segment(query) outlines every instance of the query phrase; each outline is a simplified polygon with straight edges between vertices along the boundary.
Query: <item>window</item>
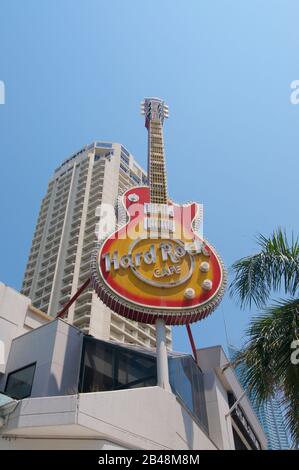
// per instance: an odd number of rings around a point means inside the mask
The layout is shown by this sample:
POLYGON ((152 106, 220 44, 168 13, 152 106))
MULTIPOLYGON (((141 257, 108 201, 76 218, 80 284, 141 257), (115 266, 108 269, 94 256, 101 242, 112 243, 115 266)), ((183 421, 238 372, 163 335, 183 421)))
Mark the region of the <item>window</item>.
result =
POLYGON ((84 337, 83 359, 81 369, 81 382, 80 389, 81 393, 106 391, 153 386, 157 384, 156 371, 156 362, 155 358, 139 352, 133 351, 88 337, 84 337))
POLYGON ((204 392, 203 375, 200 369, 196 364, 192 357, 188 356, 184 356, 180 357, 169 357, 169 368, 170 384, 173 392, 187 408, 196 420, 208 434, 208 423, 205 398, 204 392))
POLYGON ((99 148, 99 147, 102 148, 100 147, 105 148, 112 148, 112 144, 110 143, 96 142, 96 147, 99 148))
POLYGON ((36 363, 34 363, 10 373, 8 376, 5 389, 5 393, 11 397, 15 399, 22 399, 30 396, 32 387, 33 381, 36 365, 36 363))
POLYGON ((120 164, 120 168, 125 172, 127 173, 129 171, 128 168, 127 168, 122 164, 120 164))
POLYGON ((129 164, 129 157, 125 155, 122 153, 121 154, 121 158, 128 166, 129 164))
POLYGON ((140 184, 140 178, 137 176, 133 174, 135 173, 130 172, 130 176, 132 180, 138 184, 140 184))
POLYGON ((126 150, 122 145, 121 147, 121 151, 127 155, 128 157, 130 155, 128 151, 127 152, 127 148, 126 150))

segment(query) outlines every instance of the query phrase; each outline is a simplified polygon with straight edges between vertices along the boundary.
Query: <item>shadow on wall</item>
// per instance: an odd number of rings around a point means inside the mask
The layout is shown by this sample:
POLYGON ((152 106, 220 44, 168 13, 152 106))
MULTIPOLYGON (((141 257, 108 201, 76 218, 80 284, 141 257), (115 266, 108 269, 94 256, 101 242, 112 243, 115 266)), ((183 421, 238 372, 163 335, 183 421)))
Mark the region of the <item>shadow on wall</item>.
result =
POLYGON ((78 394, 80 367, 81 363, 82 347, 83 336, 82 332, 71 326, 67 325, 67 331, 62 331, 61 328, 64 329, 65 325, 60 323, 62 321, 58 320, 56 339, 53 353, 51 371, 48 384, 49 396, 70 395, 78 394))
POLYGON ((190 450, 193 450, 194 446, 194 434, 193 421, 192 419, 184 409, 182 405, 181 408, 181 410, 183 419, 186 436, 188 446, 190 450))

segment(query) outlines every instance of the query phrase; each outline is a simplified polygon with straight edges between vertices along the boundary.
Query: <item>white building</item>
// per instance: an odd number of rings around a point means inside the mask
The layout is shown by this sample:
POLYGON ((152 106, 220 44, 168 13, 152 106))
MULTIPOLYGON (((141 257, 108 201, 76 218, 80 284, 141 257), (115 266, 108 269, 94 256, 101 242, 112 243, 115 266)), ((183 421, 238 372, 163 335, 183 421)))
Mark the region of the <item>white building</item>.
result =
POLYGON ((0 376, 5 370, 5 365, 7 361, 12 339, 17 337, 50 321, 52 318, 36 308, 31 304, 31 300, 13 289, 0 282, 0 376))
POLYGON ((171 393, 157 386, 156 354, 154 349, 146 348, 97 339, 60 319, 51 321, 37 314, 35 319, 30 320, 30 307, 27 299, 2 285, 0 293, 2 297, 0 339, 7 350, 0 374, 0 449, 93 449, 98 450, 121 449, 163 450, 240 449, 266 449, 266 437, 246 396, 241 399, 243 391, 232 368, 224 368, 228 361, 220 346, 198 350, 199 366, 190 355, 169 352, 169 369, 171 393), (31 321, 38 322, 39 317, 41 326, 30 331, 24 332, 31 321), (4 332, 2 328, 6 320, 13 325, 4 332))
MULTIPOLYGON (((141 185, 147 182, 146 173, 137 163, 131 154, 120 144, 104 142, 94 142, 70 157, 57 169, 49 182, 47 193, 42 201, 23 282, 22 293, 31 299, 34 306, 55 318, 57 314, 89 276, 91 254, 95 247, 96 236, 95 231, 99 218, 95 214, 96 208, 102 203, 109 204, 114 207, 120 194, 133 185, 141 185)), ((142 325, 123 318, 111 311, 98 298, 92 289, 87 289, 69 309, 67 321, 95 337, 151 347, 155 347, 155 327, 142 325)), ((171 331, 168 327, 167 343, 171 349, 171 331)))

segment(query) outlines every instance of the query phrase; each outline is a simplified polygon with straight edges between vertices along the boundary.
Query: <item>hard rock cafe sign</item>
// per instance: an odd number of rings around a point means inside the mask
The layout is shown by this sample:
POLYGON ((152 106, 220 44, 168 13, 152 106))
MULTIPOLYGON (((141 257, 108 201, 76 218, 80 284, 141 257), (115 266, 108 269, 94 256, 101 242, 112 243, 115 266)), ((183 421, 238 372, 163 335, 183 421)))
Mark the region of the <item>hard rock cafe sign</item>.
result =
POLYGON ((149 177, 149 186, 134 187, 124 193, 122 200, 127 216, 127 222, 115 232, 102 241, 92 259, 92 283, 101 300, 118 314, 143 323, 154 323, 160 317, 169 325, 186 324, 203 319, 214 310, 223 296, 226 279, 223 263, 212 246, 197 233, 195 228, 201 215, 198 204, 193 202, 185 205, 176 204, 168 198, 167 191, 163 141, 163 122, 168 113, 168 109, 162 100, 151 98, 144 101, 143 106, 149 137, 148 159, 149 177))

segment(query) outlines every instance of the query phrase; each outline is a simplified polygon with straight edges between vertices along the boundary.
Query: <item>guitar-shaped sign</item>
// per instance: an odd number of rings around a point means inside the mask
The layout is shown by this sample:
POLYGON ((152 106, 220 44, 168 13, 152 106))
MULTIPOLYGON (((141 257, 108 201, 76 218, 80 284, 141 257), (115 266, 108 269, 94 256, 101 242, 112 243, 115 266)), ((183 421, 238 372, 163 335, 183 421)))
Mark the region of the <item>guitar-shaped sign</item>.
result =
POLYGON ((116 313, 139 322, 153 324, 159 317, 169 325, 187 324, 203 319, 215 309, 224 294, 226 279, 223 263, 211 245, 200 237, 195 230, 198 220, 202 215, 198 204, 194 202, 183 205, 176 204, 168 198, 167 189, 163 137, 163 119, 168 116, 168 108, 163 101, 157 98, 146 98, 142 104, 142 111, 145 116, 145 125, 148 131, 148 170, 149 186, 140 186, 129 189, 123 195, 122 200, 127 216, 126 223, 100 243, 92 259, 91 269, 93 285, 100 299, 116 313))

